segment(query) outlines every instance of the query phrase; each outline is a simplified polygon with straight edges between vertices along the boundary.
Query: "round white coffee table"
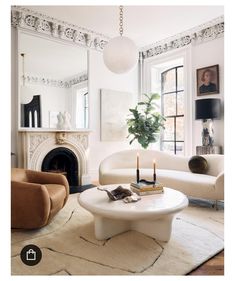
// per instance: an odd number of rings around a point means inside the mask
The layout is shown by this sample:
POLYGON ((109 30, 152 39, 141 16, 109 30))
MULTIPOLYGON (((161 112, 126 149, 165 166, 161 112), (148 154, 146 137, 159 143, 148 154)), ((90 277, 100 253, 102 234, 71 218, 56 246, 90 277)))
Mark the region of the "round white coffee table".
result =
MULTIPOLYGON (((170 239, 172 227, 172 222, 174 215, 183 209, 188 206, 188 199, 184 194, 178 191, 164 187, 164 194, 158 194, 141 196, 141 200, 134 203, 125 203, 121 200, 115 201, 111 201, 107 196, 106 192, 97 190, 97 188, 92 188, 81 193, 78 198, 79 204, 94 215, 95 231, 95 236, 97 240, 103 240, 118 234, 129 230, 133 230, 137 231, 161 241, 167 241, 170 239)), ((115 189, 118 185, 109 185, 103 186, 109 190, 115 189)), ((129 188, 129 184, 121 184, 125 188, 129 188)))

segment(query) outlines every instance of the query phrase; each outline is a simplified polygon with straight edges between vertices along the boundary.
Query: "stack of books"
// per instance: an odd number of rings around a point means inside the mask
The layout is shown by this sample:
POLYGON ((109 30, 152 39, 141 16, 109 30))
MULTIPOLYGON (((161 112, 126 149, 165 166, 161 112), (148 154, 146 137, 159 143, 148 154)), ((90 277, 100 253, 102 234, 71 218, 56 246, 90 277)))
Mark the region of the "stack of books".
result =
POLYGON ((163 185, 160 183, 156 181, 155 183, 146 181, 145 180, 141 180, 139 183, 133 182, 130 185, 131 190, 139 195, 147 195, 163 193, 164 192, 163 185))

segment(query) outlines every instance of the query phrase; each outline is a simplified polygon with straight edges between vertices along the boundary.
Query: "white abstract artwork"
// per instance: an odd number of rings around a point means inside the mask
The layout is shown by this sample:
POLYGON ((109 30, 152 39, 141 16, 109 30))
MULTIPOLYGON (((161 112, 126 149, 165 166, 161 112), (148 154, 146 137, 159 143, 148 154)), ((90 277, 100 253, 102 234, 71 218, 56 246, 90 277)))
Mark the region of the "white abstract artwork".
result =
POLYGON ((101 141, 121 141, 125 140, 128 134, 127 128, 127 124, 126 120, 129 113, 129 109, 133 107, 133 93, 115 91, 106 89, 101 89, 101 102, 100 100, 101 108, 101 141))

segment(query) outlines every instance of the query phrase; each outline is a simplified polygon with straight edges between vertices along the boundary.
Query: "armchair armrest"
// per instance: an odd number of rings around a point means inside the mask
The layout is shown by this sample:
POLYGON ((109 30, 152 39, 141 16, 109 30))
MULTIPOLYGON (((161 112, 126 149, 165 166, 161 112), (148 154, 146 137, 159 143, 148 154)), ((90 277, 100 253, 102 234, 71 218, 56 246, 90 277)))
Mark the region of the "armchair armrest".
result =
POLYGON ((215 188, 217 193, 220 194, 221 200, 225 199, 224 198, 224 171, 220 172, 216 179, 215 188))
POLYGON ((27 177, 29 182, 31 182, 41 184, 57 184, 65 186, 66 196, 65 202, 67 201, 69 194, 69 185, 67 179, 64 175, 55 173, 41 172, 39 171, 27 170, 27 177))
POLYGON ((37 228, 46 224, 49 215, 50 209, 50 200, 48 192, 45 186, 39 184, 23 182, 11 181, 11 212, 12 228, 26 228, 30 229, 37 228))

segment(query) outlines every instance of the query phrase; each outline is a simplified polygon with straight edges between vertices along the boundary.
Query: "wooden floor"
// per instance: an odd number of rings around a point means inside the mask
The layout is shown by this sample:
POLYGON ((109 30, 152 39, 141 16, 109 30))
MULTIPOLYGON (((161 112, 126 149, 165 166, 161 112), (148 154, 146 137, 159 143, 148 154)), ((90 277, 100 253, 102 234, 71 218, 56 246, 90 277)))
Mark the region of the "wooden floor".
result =
MULTIPOLYGON (((224 275, 224 250, 200 266, 196 269, 189 273, 188 275, 224 275)), ((97 185, 100 183, 96 182, 93 182, 93 184, 97 185)))
POLYGON ((224 275, 224 250, 222 251, 214 257, 209 260, 187 275, 224 275))

